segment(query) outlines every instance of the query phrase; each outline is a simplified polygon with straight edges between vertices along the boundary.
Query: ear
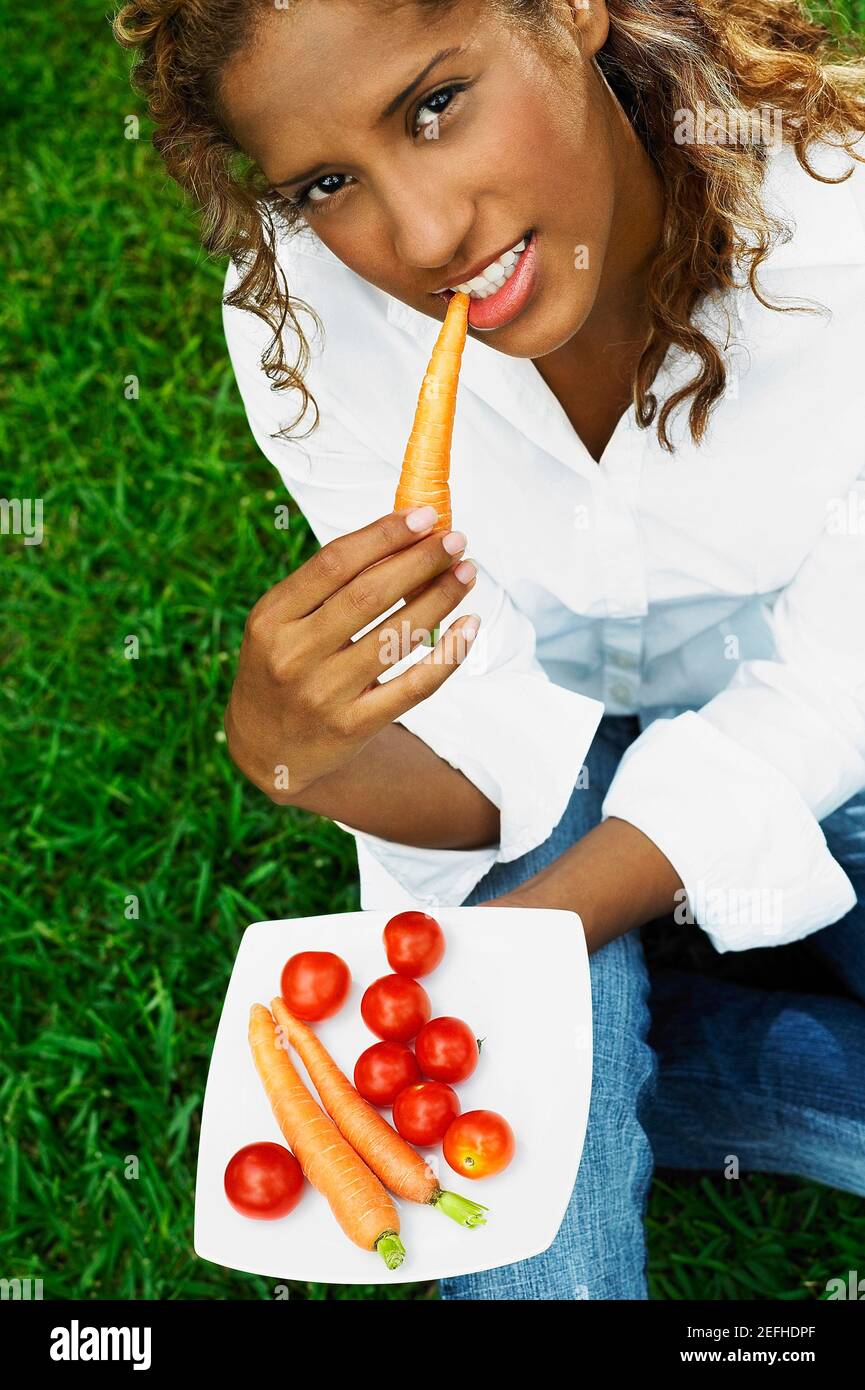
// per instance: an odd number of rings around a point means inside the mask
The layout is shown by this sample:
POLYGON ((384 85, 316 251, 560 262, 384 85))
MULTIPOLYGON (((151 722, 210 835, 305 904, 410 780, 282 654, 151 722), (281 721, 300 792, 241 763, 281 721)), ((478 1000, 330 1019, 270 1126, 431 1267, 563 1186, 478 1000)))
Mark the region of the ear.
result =
POLYGON ((610 27, 608 10, 605 0, 564 0, 563 17, 577 40, 581 53, 586 57, 592 58, 600 51, 607 39, 610 27))

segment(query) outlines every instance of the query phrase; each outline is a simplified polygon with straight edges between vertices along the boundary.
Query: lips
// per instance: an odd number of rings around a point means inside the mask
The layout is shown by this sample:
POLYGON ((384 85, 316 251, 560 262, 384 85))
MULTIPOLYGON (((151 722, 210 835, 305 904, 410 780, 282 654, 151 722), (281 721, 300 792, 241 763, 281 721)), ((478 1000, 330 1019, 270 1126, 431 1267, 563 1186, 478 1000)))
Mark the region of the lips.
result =
POLYGON ((450 283, 434 293, 441 294, 454 290, 481 276, 491 268, 513 253, 516 246, 521 244, 525 246, 532 235, 531 228, 518 238, 486 260, 477 263, 468 270, 451 279, 450 283))
MULTIPOLYGON (((496 292, 483 299, 471 297, 468 316, 469 326, 479 331, 489 331, 503 327, 515 319, 525 308, 534 294, 538 280, 537 254, 536 250, 537 234, 533 231, 517 263, 515 271, 496 292)), ((453 291, 447 290, 438 296, 447 304, 452 296, 453 291)))

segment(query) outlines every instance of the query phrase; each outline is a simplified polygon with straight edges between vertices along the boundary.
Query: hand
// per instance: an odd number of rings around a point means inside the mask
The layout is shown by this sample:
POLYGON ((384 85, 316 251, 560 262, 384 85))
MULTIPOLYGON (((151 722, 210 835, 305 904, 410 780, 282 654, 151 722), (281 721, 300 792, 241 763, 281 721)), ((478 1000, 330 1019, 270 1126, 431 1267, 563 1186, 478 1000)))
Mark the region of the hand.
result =
POLYGON ((463 581, 454 573, 466 542, 461 533, 430 533, 436 517, 432 508, 424 508, 429 524, 417 532, 407 524, 418 512, 389 513, 363 528, 327 543, 310 559, 267 592, 252 608, 246 623, 235 680, 224 719, 229 754, 241 771, 274 801, 284 805, 319 778, 345 764, 384 727, 437 690, 471 649, 464 616, 452 623, 428 656, 391 681, 379 682, 379 674, 418 646, 475 585, 474 569, 463 581), (351 637, 403 598, 405 605, 353 643, 351 637))

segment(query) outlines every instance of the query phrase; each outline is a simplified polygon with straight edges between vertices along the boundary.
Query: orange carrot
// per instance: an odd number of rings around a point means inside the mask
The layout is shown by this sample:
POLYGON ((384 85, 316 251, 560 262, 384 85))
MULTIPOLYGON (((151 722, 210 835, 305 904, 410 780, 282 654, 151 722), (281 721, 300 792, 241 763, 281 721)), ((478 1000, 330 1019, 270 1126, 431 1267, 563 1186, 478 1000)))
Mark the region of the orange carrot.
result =
POLYGON ((293 1065, 269 1010, 257 1003, 250 1011, 249 1040, 257 1070, 285 1139, 299 1161, 305 1176, 326 1199, 345 1234, 362 1249, 379 1251, 390 1270, 400 1266, 406 1252, 399 1238, 399 1215, 388 1193, 310 1094, 293 1065))
POLYGON ((437 338, 421 388, 412 430, 408 441, 393 509, 414 508, 429 504, 434 505, 439 516, 432 532, 451 530, 452 522, 449 486, 450 452, 461 358, 466 338, 470 297, 462 292, 455 292, 449 301, 446 316, 437 338))
POLYGON ((429 1166, 417 1153, 357 1091, 333 1060, 314 1032, 302 1021, 292 1015, 281 998, 275 998, 270 1005, 284 1038, 294 1046, 305 1066, 327 1111, 340 1132, 383 1183, 400 1198, 434 1206, 469 1229, 485 1223, 485 1207, 459 1194, 441 1190, 429 1166))

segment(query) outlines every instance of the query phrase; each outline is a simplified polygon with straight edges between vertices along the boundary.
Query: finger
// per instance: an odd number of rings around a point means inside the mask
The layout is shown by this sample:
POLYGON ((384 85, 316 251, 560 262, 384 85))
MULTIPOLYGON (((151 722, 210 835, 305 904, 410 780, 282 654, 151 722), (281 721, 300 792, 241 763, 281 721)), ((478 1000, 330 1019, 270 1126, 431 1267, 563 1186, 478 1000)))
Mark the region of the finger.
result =
POLYGON ((431 532, 438 517, 434 507, 426 507, 385 514, 366 526, 326 543, 306 562, 271 589, 259 602, 275 620, 288 621, 305 617, 317 609, 365 569, 408 547, 431 532))
POLYGON ((381 726, 396 719, 435 692, 462 663, 471 651, 481 620, 479 614, 468 614, 456 619, 444 633, 428 656, 418 661, 405 672, 386 681, 379 681, 360 696, 355 706, 361 721, 369 720, 372 727, 381 726))
POLYGON ((452 566, 455 558, 466 548, 466 537, 460 532, 438 533, 432 535, 368 568, 330 598, 310 617, 319 643, 326 649, 336 651, 345 646, 350 638, 382 615, 408 593, 424 588, 445 570, 452 566))
POLYGON ((395 665, 419 645, 431 646, 438 638, 438 625, 464 599, 476 582, 477 572, 472 562, 463 560, 455 563, 426 588, 410 603, 396 610, 368 632, 337 654, 333 669, 340 671, 344 684, 340 687, 345 698, 353 698, 376 681, 383 668, 395 665))

